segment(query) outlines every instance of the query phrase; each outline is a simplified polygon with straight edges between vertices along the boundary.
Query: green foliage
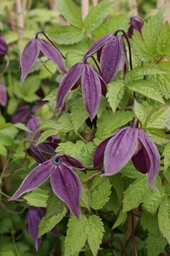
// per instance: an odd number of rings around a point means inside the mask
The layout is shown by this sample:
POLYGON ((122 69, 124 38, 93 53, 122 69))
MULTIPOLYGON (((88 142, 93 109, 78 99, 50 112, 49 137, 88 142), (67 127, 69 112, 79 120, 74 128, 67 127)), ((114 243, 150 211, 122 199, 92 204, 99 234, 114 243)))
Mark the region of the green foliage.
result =
POLYGON ((158 40, 156 45, 156 49, 159 54, 168 58, 168 59, 170 58, 170 54, 169 47, 170 39, 169 26, 168 22, 165 22, 162 28, 158 37, 158 40))
POLYGON ((26 199, 28 204, 31 206, 40 207, 45 207, 47 206, 47 202, 49 190, 46 188, 47 189, 37 188, 34 190, 29 194, 25 196, 24 195, 24 199, 26 199))
POLYGON ((170 229, 169 231, 170 220, 169 215, 170 217, 170 200, 167 196, 162 202, 159 208, 158 217, 159 230, 160 230, 164 238, 165 237, 167 240, 169 244, 170 242, 170 229))
POLYGON ((154 234, 149 233, 148 238, 147 236, 146 242, 147 256, 156 256, 161 253, 163 253, 165 247, 167 243, 166 239, 162 237, 162 235, 161 234, 157 235, 152 235, 154 234))

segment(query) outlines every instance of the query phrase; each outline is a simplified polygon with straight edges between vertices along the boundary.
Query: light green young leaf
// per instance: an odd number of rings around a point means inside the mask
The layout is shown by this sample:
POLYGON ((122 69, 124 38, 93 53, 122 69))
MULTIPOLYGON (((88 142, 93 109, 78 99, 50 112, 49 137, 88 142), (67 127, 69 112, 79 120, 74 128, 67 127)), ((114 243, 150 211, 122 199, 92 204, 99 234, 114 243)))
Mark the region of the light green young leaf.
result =
POLYGON ((78 130, 88 117, 88 114, 84 106, 83 99, 81 98, 79 98, 72 107, 71 116, 71 118, 76 134, 78 130))
POLYGON ((128 88, 133 91, 142 95, 146 97, 162 103, 164 103, 164 101, 162 97, 161 93, 156 83, 153 82, 155 81, 149 80, 136 80, 136 81, 129 84, 128 83, 128 88))
POLYGON ((104 3, 99 3, 97 6, 92 8, 89 13, 86 17, 84 23, 84 28, 86 32, 90 32, 94 31, 97 27, 99 27, 107 16, 111 13, 112 9, 112 8, 115 3, 107 2, 102 2, 104 3))
POLYGON ((162 131, 158 129, 152 128, 148 128, 145 130, 146 132, 153 142, 159 145, 165 144, 169 142, 170 142, 170 140, 168 136, 162 131))
POLYGON ((119 226, 122 225, 123 225, 127 218, 127 213, 123 213, 122 210, 121 210, 116 221, 115 222, 112 228, 113 229, 114 229, 119 226))
POLYGON ((169 244, 170 242, 170 227, 169 229, 170 225, 170 200, 167 196, 162 202, 159 208, 158 217, 159 230, 160 230, 164 238, 165 237, 167 240, 169 244))
POLYGON ((100 101, 99 107, 97 111, 97 118, 99 119, 103 113, 103 112, 106 108, 108 105, 108 103, 106 97, 105 98, 102 94, 100 101))
POLYGON ((170 86, 169 88, 170 78, 167 76, 169 75, 159 75, 155 76, 155 83, 156 81, 159 87, 161 92, 165 99, 170 99, 170 86))
POLYGON ((167 243, 167 240, 160 234, 156 235, 149 233, 148 238, 147 236, 146 242, 147 256, 157 256, 164 252, 164 249, 167 243))
POLYGON ((45 219, 47 219, 53 216, 53 215, 57 215, 62 213, 63 211, 64 213, 64 210, 66 207, 65 203, 58 198, 55 194, 51 194, 51 196, 50 194, 46 202, 47 204, 47 209, 45 217, 45 219))
POLYGON ((32 191, 32 192, 27 195, 26 195, 22 198, 26 199, 27 203, 31 206, 40 207, 46 207, 47 205, 47 200, 49 196, 49 189, 45 188, 45 189, 40 188, 36 188, 36 189, 32 191))
POLYGON ((84 53, 80 51, 71 51, 73 52, 68 52, 66 55, 66 61, 65 59, 66 66, 68 69, 72 67, 72 66, 78 62, 79 62, 83 59, 84 53))
POLYGON ((111 183, 117 195, 119 202, 119 204, 121 204, 123 196, 124 188, 124 182, 121 175, 119 174, 115 174, 117 175, 114 175, 111 177, 110 178, 111 183))
POLYGON ((50 36, 53 41, 58 44, 71 45, 79 42, 84 38, 84 34, 83 31, 75 27, 71 26, 58 26, 50 32, 50 36))
POLYGON ((157 43, 156 45, 156 49, 159 54, 168 58, 169 60, 170 58, 170 47, 169 49, 170 41, 170 31, 168 22, 165 22, 163 25, 163 26, 158 37, 157 43))
POLYGON ((1 143, 0 141, 0 155, 4 156, 5 158, 7 155, 7 151, 6 147, 2 144, 1 143))
POLYGON ((72 256, 79 252, 84 246, 88 236, 88 222, 87 218, 83 215, 82 214, 79 220, 73 215, 71 215, 70 220, 69 218, 67 233, 65 241, 65 249, 64 256, 72 256))
POLYGON ((21 123, 18 123, 14 124, 15 127, 19 129, 23 130, 27 132, 31 132, 27 127, 25 124, 21 123))
POLYGON ((164 171, 168 170, 167 169, 170 165, 170 143, 167 143, 165 146, 163 153, 164 159, 164 171))
POLYGON ((170 126, 170 120, 166 117, 170 116, 170 106, 166 105, 162 105, 162 106, 154 108, 150 113, 147 119, 146 126, 146 128, 151 128, 164 129, 170 126))
POLYGON ((111 186, 110 181, 108 177, 104 177, 96 176, 93 180, 92 185, 90 189, 91 194, 90 195, 90 204, 93 209, 97 210, 103 208, 103 207, 109 200, 111 193, 111 186))
POLYGON ((83 183, 82 188, 82 192, 80 204, 81 206, 87 208, 90 212, 90 191, 83 183))
POLYGON ((153 215, 143 210, 141 214, 140 223, 144 231, 145 230, 146 230, 155 235, 158 235, 159 233, 158 218, 157 214, 153 214, 153 215))
POLYGON ((124 92, 125 87, 124 83, 118 80, 116 81, 111 82, 108 86, 108 91, 106 95, 106 96, 108 99, 108 101, 114 113, 115 113, 116 109, 117 108, 119 104, 122 99, 124 92))
POLYGON ((80 28, 81 30, 82 26, 82 20, 79 12, 78 11, 78 10, 72 0, 59 0, 58 3, 58 9, 60 13, 64 16, 67 21, 76 27, 80 28))
POLYGON ((139 119, 143 126, 144 126, 145 123, 147 119, 148 113, 148 112, 147 108, 143 105, 139 103, 135 100, 134 103, 134 111, 137 118, 139 119))
POLYGON ((142 178, 143 176, 143 174, 136 170, 136 169, 131 161, 129 162, 125 165, 121 171, 121 174, 125 177, 127 177, 131 179, 135 179, 142 178))
POLYGON ((41 133, 41 134, 37 142, 36 141, 36 146, 43 142, 48 138, 51 136, 59 134, 58 133, 58 131, 54 129, 49 129, 45 131, 41 133))
POLYGON ((99 216, 93 215, 88 218, 88 235, 87 239, 90 249, 92 252, 93 256, 97 256, 97 253, 99 248, 102 241, 104 230, 103 222, 102 221, 99 216))

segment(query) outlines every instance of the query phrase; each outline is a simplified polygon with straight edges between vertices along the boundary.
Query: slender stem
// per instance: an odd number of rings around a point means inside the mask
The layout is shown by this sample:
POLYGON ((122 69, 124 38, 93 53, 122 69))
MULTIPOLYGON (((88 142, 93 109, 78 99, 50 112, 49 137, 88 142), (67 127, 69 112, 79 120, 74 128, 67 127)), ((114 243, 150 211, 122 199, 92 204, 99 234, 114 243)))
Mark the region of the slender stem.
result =
POLYGON ((99 66, 95 58, 93 57, 95 56, 89 56, 92 58, 96 65, 100 75, 101 75, 101 71, 99 66))
POLYGON ((8 54, 7 56, 6 54, 7 58, 6 64, 2 72, 1 71, 0 76, 1 78, 6 71, 8 67, 10 62, 10 58, 8 54))
POLYGON ((134 256, 138 256, 138 252, 137 251, 135 239, 134 230, 134 217, 132 211, 131 213, 131 220, 132 228, 131 226, 132 232, 132 237, 131 235, 132 240, 132 244, 134 252, 134 256))
POLYGON ((101 172, 97 172, 99 173, 96 173, 92 175, 86 179, 81 182, 84 183, 88 181, 101 174, 103 173, 101 172))

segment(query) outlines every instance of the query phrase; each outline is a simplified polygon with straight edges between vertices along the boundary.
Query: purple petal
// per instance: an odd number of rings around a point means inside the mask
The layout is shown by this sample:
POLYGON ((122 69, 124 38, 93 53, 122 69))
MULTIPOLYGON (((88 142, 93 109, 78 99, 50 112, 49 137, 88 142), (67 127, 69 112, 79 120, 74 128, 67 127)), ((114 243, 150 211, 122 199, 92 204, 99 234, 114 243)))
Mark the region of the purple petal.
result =
POLYGON ((31 132, 32 130, 32 133, 28 132, 25 133, 25 136, 28 137, 30 136, 37 131, 37 130, 40 126, 39 123, 41 120, 41 118, 37 116, 34 116, 34 117, 30 119, 27 123, 27 127, 31 132))
POLYGON ((79 62, 72 66, 69 71, 65 74, 60 83, 59 86, 57 93, 56 100, 56 109, 64 106, 64 101, 68 93, 75 84, 80 77, 82 72, 83 67, 83 63, 81 62, 79 62))
POLYGON ((112 36, 112 38, 106 42, 104 46, 103 47, 100 60, 101 68, 101 72, 103 80, 107 83, 111 82, 111 80, 115 77, 119 70, 122 63, 122 46, 121 42, 122 38, 119 36, 112 36))
POLYGON ((53 192, 63 201, 67 204, 73 214, 75 214, 79 219, 80 215, 80 205, 81 187, 81 183, 76 173, 69 167, 65 166, 65 164, 58 164, 58 166, 54 168, 53 168, 50 180, 53 192))
POLYGON ((158 150, 156 146, 151 140, 147 134, 141 129, 137 129, 139 130, 139 139, 142 145, 142 147, 144 147, 148 155, 148 156, 150 163, 150 169, 148 171, 148 181, 149 185, 155 189, 157 189, 154 184, 154 180, 158 173, 159 173, 160 167, 160 155, 158 150))
POLYGON ((33 143, 32 142, 30 148, 27 149, 28 154, 35 159, 36 162, 40 164, 46 161, 46 159, 43 155, 33 143))
POLYGON ((94 153, 93 160, 93 166, 97 168, 102 168, 103 166, 104 155, 105 149, 109 141, 112 137, 111 135, 110 137, 109 137, 101 142, 97 147, 94 153))
POLYGON ((22 53, 20 60, 21 74, 22 72, 21 78, 21 82, 25 82, 24 81, 26 77, 29 72, 29 71, 38 57, 40 51, 38 45, 38 39, 31 39, 26 45, 22 53))
POLYGON ((108 34, 104 36, 95 42, 87 51, 83 59, 84 60, 85 60, 89 57, 91 56, 101 48, 107 41, 108 40, 113 36, 112 34, 108 34))
POLYGON ((62 159, 62 161, 66 166, 78 169, 83 169, 85 168, 82 162, 78 159, 77 158, 65 155, 61 157, 62 159))
POLYGON ((149 171, 150 167, 150 160, 147 153, 146 149, 144 147, 140 147, 142 148, 132 157, 132 161, 136 169, 140 171, 142 173, 147 173, 149 171))
POLYGON ((136 150, 138 146, 138 129, 130 127, 126 127, 126 128, 121 129, 117 132, 115 134, 110 140, 107 145, 105 150, 104 157, 104 164, 105 174, 102 176, 109 176, 118 173, 130 160, 135 153, 136 150))
POLYGON ((42 39, 37 39, 39 43, 39 48, 43 53, 45 55, 56 64, 59 68, 59 69, 65 73, 68 71, 66 69, 63 62, 63 58, 59 50, 56 49, 53 45, 42 39))
POLYGON ((0 58, 4 57, 6 55, 8 48, 8 47, 5 40, 4 39, 2 35, 0 35, 0 58))
POLYGON ((100 102, 101 92, 101 85, 100 81, 99 76, 95 70, 88 64, 87 63, 84 67, 82 74, 81 82, 82 84, 82 91, 85 107, 87 111, 89 114, 91 121, 93 120, 95 116, 100 102))
POLYGON ((25 193, 33 190, 39 186, 47 180, 51 173, 51 171, 52 165, 51 160, 49 160, 41 164, 37 167, 32 170, 30 174, 29 173, 21 184, 17 191, 15 193, 9 200, 10 201, 15 200, 21 196, 21 195, 25 193))
POLYGON ((25 123, 30 115, 31 114, 31 110, 28 104, 21 104, 23 105, 19 106, 15 113, 13 114, 12 118, 12 122, 15 123, 21 122, 25 123))
POLYGON ((7 100, 7 91, 5 86, 0 82, 0 105, 4 107, 6 106, 7 100))

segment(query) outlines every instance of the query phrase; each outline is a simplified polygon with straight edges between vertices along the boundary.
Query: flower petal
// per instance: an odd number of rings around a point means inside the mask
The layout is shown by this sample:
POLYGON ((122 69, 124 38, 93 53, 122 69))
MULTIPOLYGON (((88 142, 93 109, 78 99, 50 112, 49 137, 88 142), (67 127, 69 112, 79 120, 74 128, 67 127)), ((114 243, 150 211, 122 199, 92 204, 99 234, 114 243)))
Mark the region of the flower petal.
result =
POLYGON ((10 201, 15 200, 21 196, 21 195, 25 193, 33 190, 39 186, 44 182, 47 180, 51 173, 51 166, 52 168, 51 160, 49 160, 41 164, 37 167, 32 170, 30 174, 29 173, 21 184, 17 191, 15 193, 9 200, 10 201))
POLYGON ((53 45, 42 39, 37 39, 39 43, 39 48, 43 53, 45 55, 56 64, 59 68, 59 69, 65 73, 68 71, 66 69, 63 62, 63 58, 59 50, 56 49, 53 45))
POLYGON ((82 74, 81 83, 82 81, 82 91, 85 107, 90 116, 91 121, 93 120, 95 116, 100 102, 101 92, 101 85, 100 81, 99 76, 95 70, 88 64, 87 63, 84 67, 82 74))
POLYGON ((83 67, 83 63, 79 62, 72 66, 69 71, 65 74, 60 83, 59 86, 57 93, 56 100, 56 109, 62 107, 64 105, 64 101, 68 93, 75 84, 81 75, 83 67))
POLYGON ((150 167, 150 160, 146 150, 145 147, 142 146, 140 150, 132 157, 132 161, 136 169, 138 170, 142 173, 147 173, 149 171, 150 167))
POLYGON ((148 182, 150 186, 157 190, 156 186, 154 184, 154 180, 158 173, 159 173, 160 167, 160 155, 158 150, 156 146, 145 132, 141 129, 139 129, 139 139, 142 145, 142 147, 144 147, 148 155, 150 162, 150 169, 148 171, 148 182))
POLYGON ((75 214, 79 219, 80 215, 80 205, 81 187, 81 183, 76 173, 69 167, 65 166, 65 164, 59 164, 58 166, 53 168, 50 180, 53 192, 63 201, 67 204, 73 214, 75 214))
POLYGON ((0 35, 0 58, 4 57, 8 50, 8 47, 6 42, 2 35, 0 35))
POLYGON ((65 155, 64 155, 60 158, 62 158, 62 161, 66 166, 78 169, 83 169, 85 168, 82 162, 78 159, 77 158, 65 155))
POLYGON ((38 43, 37 39, 31 39, 26 45, 21 55, 20 61, 21 73, 21 82, 25 82, 24 81, 26 77, 29 72, 29 71, 38 57, 39 53, 39 50, 38 43))
POLYGON ((0 105, 4 107, 6 106, 7 100, 7 91, 5 86, 0 82, 0 105))
POLYGON ((102 49, 101 58, 100 56, 101 72, 103 80, 107 83, 111 82, 111 80, 115 77, 119 70, 122 63, 122 45, 120 41, 123 39, 119 36, 115 36, 113 35, 111 39, 106 42, 102 49))
POLYGON ((105 174, 102 175, 105 176, 109 176, 118 173, 130 160, 134 154, 137 148, 138 144, 138 129, 130 127, 126 127, 126 128, 121 129, 117 132, 115 134, 110 140, 107 145, 105 150, 104 157, 104 164, 105 174))

